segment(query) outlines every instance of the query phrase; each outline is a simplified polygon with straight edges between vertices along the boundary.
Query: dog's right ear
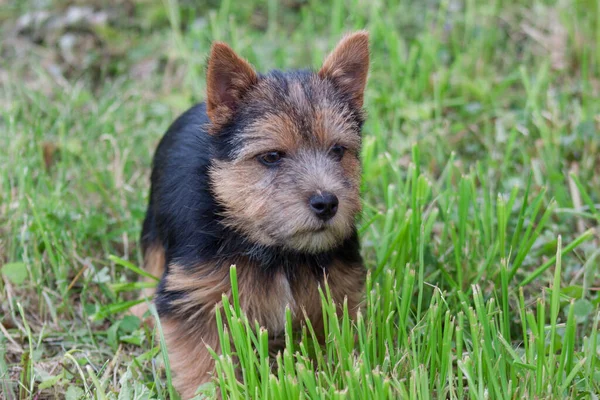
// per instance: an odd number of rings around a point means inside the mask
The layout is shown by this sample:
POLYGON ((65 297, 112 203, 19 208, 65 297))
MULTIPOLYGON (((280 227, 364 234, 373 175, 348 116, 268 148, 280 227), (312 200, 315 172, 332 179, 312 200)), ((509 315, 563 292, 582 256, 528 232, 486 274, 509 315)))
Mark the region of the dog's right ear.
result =
POLYGON ((219 123, 230 118, 235 111, 241 98, 248 90, 252 86, 257 82, 258 78, 256 73, 253 68, 248 62, 237 55, 227 44, 220 42, 215 42, 212 46, 207 71, 207 112, 208 116, 213 123, 219 123))

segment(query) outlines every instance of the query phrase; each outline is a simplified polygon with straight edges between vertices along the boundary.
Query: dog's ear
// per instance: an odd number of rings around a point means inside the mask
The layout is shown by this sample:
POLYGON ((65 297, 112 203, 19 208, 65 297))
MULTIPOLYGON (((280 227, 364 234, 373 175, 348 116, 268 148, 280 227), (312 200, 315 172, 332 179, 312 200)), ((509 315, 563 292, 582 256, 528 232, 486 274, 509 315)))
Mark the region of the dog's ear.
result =
POLYGON ((350 96, 351 100, 357 108, 361 108, 363 104, 364 91, 367 79, 369 67, 369 35, 367 31, 359 31, 346 36, 340 41, 336 47, 326 58, 318 74, 321 78, 330 79, 345 93, 350 96))
POLYGON ((212 46, 207 69, 207 114, 213 123, 230 117, 235 111, 238 104, 244 93, 257 82, 258 78, 256 73, 253 68, 248 62, 237 55, 227 44, 219 42, 215 42, 212 46))

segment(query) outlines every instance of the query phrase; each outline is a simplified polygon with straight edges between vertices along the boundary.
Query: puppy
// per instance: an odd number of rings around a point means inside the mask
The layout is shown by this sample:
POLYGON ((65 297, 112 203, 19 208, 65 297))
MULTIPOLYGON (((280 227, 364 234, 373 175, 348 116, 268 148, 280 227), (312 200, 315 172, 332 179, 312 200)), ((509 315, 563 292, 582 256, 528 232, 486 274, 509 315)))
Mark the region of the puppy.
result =
POLYGON ((305 313, 322 337, 323 323, 318 288, 327 280, 334 301, 341 306, 346 297, 350 311, 355 313, 362 299, 366 272, 361 258, 355 222, 360 211, 360 170, 361 129, 364 121, 363 98, 369 67, 368 32, 360 31, 343 38, 317 72, 309 70, 275 71, 262 75, 224 43, 214 43, 208 62, 206 102, 192 107, 174 122, 161 141, 154 156, 149 204, 143 226, 142 241, 146 270, 161 277, 154 299, 164 332, 176 388, 184 398, 192 398, 199 385, 210 380, 214 363, 206 348, 220 349, 214 313, 224 294, 231 294, 229 271, 232 264, 237 266, 240 305, 247 316, 268 329, 272 351, 282 348, 286 306, 291 309, 295 329, 301 328, 305 313))

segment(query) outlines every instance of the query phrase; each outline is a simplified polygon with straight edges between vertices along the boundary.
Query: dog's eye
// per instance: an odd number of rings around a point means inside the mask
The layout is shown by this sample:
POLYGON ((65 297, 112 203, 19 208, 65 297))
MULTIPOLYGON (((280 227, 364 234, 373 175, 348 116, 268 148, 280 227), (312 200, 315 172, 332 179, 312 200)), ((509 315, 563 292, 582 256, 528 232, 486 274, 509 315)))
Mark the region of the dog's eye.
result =
POLYGON ((277 151, 273 151, 271 152, 265 153, 259 156, 258 155, 258 160, 263 164, 267 166, 274 166, 280 163, 285 154, 282 152, 277 151))
POLYGON ((335 144, 337 145, 332 146, 329 151, 329 155, 337 161, 340 161, 343 157, 345 153, 346 149, 344 146, 335 144))

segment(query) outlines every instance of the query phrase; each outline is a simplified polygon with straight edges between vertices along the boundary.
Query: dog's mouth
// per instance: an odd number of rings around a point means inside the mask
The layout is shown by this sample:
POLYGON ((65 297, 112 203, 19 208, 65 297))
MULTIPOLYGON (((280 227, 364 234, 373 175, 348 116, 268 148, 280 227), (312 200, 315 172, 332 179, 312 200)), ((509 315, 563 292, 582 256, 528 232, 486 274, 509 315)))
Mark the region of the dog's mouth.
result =
POLYGON ((290 235, 285 241, 286 245, 297 250, 312 253, 326 251, 339 244, 346 236, 343 231, 341 233, 336 225, 328 223, 322 223, 313 225, 306 226, 290 235))

